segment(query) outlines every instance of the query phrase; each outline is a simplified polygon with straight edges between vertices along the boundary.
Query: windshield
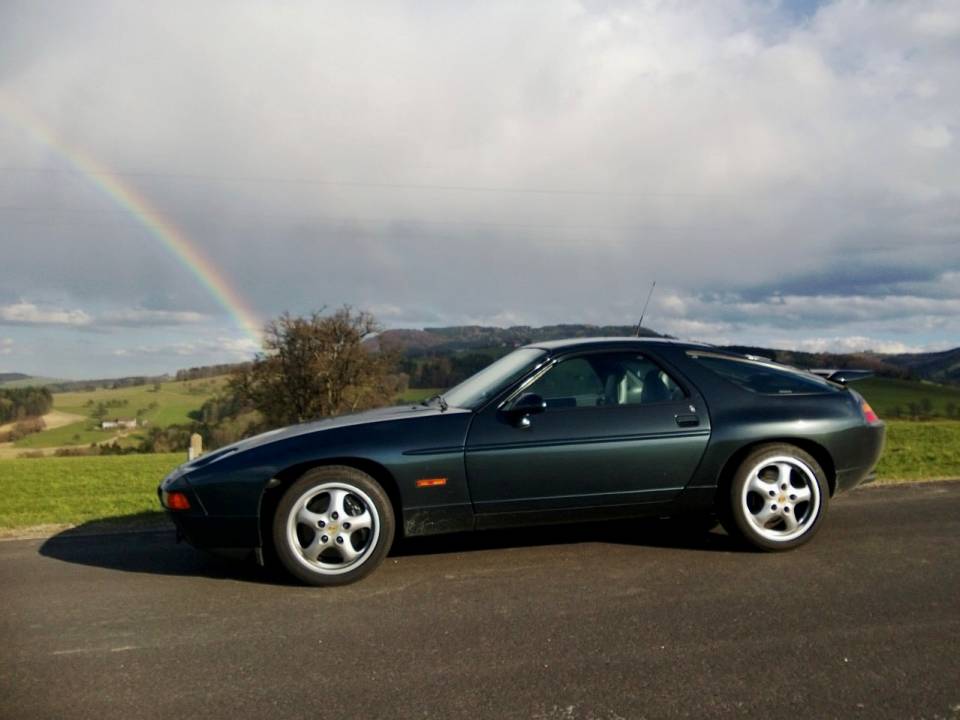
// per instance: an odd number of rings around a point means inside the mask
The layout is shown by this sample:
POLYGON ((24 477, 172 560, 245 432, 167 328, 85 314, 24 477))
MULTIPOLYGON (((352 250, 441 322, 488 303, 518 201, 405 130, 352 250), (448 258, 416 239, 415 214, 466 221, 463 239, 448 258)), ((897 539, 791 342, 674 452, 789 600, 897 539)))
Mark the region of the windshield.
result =
POLYGON ((450 406, 471 409, 477 408, 504 388, 523 376, 545 357, 545 350, 530 348, 521 348, 501 358, 461 383, 444 393, 443 397, 450 406))

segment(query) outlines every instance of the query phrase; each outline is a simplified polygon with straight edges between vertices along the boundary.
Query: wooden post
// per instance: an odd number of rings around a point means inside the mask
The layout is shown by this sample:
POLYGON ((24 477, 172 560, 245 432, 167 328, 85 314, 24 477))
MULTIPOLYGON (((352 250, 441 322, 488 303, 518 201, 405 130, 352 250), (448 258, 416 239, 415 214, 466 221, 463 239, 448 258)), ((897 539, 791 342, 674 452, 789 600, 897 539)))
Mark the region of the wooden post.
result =
POLYGON ((202 454, 202 439, 201 434, 195 433, 191 435, 190 441, 190 445, 188 453, 188 460, 194 460, 202 454))

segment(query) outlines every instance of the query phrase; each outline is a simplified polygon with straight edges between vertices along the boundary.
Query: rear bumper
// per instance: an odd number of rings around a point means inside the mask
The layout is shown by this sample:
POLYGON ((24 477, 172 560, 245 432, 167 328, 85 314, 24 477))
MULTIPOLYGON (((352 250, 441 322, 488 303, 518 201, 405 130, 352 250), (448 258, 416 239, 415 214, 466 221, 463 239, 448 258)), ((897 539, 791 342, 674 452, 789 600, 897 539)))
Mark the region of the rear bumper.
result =
POLYGON ((838 468, 836 475, 836 485, 835 494, 849 491, 862 484, 866 484, 876 480, 875 468, 885 447, 886 427, 883 423, 879 423, 861 428, 857 430, 851 455, 852 467, 838 468))

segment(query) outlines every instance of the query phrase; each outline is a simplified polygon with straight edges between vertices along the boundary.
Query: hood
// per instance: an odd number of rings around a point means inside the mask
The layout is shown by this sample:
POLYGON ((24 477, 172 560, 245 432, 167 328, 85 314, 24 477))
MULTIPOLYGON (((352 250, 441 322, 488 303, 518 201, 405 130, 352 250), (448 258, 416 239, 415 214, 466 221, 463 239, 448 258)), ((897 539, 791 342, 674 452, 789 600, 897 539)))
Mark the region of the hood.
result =
POLYGON ((393 421, 465 412, 469 411, 451 407, 442 412, 439 407, 418 405, 414 406, 403 405, 375 409, 342 415, 271 430, 224 447, 196 459, 186 464, 183 469, 194 469, 202 467, 228 454, 246 451, 270 443, 298 436, 331 429, 387 421, 393 421))

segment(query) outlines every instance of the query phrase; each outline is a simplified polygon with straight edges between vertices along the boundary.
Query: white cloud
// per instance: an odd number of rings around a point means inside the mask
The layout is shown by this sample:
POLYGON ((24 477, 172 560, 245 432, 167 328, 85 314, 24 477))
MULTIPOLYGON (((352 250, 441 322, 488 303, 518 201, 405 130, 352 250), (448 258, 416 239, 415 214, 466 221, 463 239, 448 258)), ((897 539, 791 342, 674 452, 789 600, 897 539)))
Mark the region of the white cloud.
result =
POLYGON ((956 6, 952 8, 946 7, 923 12, 917 15, 913 24, 916 31, 922 34, 940 38, 951 38, 960 36, 960 13, 956 13, 956 6))
POLYGON ((922 148, 930 150, 941 150, 950 146, 952 142, 953 137, 950 131, 944 125, 935 125, 931 126, 924 126, 915 128, 911 133, 911 139, 913 143, 922 148))
POLYGON ((9 355, 13 354, 15 342, 10 338, 0 338, 0 355, 9 355))
POLYGON ((192 311, 180 311, 152 310, 137 308, 113 311, 105 313, 97 318, 98 324, 108 326, 127 327, 172 326, 197 324, 210 321, 210 316, 192 311))
POLYGON ((21 325, 56 325, 82 327, 90 325, 92 321, 91 316, 82 310, 47 307, 41 307, 27 301, 20 301, 9 305, 0 306, 0 324, 21 325))
POLYGON ((147 356, 158 357, 166 356, 174 360, 186 357, 192 357, 209 362, 241 361, 250 359, 261 348, 255 341, 249 338, 219 337, 214 339, 157 344, 142 344, 113 350, 114 357, 131 358, 147 356))
POLYGON ((928 352, 948 349, 949 345, 944 343, 933 343, 922 345, 912 345, 901 342, 860 336, 843 336, 839 337, 805 338, 789 348, 811 352, 837 352, 841 353, 870 351, 883 354, 895 354, 928 352))

